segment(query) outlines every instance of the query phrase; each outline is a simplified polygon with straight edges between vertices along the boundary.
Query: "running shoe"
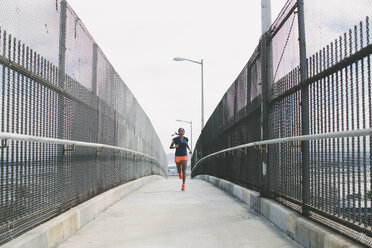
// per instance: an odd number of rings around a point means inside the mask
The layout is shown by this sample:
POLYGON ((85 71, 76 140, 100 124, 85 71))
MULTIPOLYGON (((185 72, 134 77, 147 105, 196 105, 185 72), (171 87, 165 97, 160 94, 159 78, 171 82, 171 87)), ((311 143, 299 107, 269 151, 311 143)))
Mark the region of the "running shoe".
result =
POLYGON ((183 192, 185 189, 185 185, 183 183, 181 189, 183 192))
POLYGON ((182 179, 182 174, 179 174, 179 179, 182 179))

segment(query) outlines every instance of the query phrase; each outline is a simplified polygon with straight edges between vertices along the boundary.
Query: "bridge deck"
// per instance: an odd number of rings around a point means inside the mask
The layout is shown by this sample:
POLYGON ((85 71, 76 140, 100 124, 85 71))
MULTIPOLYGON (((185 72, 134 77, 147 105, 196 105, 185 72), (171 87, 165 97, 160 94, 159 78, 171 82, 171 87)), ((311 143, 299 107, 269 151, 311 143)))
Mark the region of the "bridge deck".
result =
POLYGON ((200 180, 187 179, 185 192, 180 191, 181 179, 170 178, 166 180, 161 180, 150 183, 117 203, 62 244, 58 248, 106 247, 218 247, 300 247, 297 243, 291 240, 277 229, 265 219, 251 210, 247 206, 210 184, 200 180))

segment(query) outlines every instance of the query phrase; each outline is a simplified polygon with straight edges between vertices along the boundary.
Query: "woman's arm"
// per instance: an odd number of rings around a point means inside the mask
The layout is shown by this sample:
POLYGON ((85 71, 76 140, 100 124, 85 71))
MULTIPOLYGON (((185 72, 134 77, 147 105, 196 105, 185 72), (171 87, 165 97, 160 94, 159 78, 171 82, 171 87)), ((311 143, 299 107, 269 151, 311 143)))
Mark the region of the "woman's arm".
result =
POLYGON ((173 139, 172 142, 170 146, 170 149, 174 149, 178 148, 178 144, 175 144, 175 142, 173 139))
POLYGON ((192 154, 192 152, 188 144, 187 143, 187 147, 189 151, 189 154, 192 154))

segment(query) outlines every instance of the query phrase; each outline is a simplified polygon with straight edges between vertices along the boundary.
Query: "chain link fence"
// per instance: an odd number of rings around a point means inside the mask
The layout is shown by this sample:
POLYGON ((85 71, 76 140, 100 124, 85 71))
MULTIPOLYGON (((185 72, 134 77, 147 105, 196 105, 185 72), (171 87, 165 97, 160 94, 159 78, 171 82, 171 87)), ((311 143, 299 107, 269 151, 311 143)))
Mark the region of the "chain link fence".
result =
POLYGON ((272 198, 315 220, 327 225, 366 246, 372 246, 372 228, 371 207, 372 193, 371 174, 372 170, 371 151, 371 136, 326 139, 275 144, 264 147, 250 147, 240 150, 225 152, 209 157, 195 167, 196 163, 204 157, 224 149, 256 141, 304 135, 311 135, 372 128, 371 86, 372 64, 371 23, 372 3, 367 0, 346 1, 296 0, 288 0, 268 32, 262 36, 257 48, 235 81, 227 91, 208 121, 197 142, 192 160, 192 176, 207 174, 231 181, 237 184, 260 191, 262 195, 272 198))
POLYGON ((156 159, 157 163, 142 156, 129 152, 118 152, 108 149, 98 149, 86 147, 65 147, 61 145, 11 140, 0 148, 0 245, 5 243, 41 223, 109 189, 144 176, 153 175, 167 176, 167 160, 160 141, 150 121, 128 88, 112 66, 73 10, 63 1, 46 0, 26 1, 2 0, 0 7, 0 132, 104 144, 125 148, 146 154, 156 159))

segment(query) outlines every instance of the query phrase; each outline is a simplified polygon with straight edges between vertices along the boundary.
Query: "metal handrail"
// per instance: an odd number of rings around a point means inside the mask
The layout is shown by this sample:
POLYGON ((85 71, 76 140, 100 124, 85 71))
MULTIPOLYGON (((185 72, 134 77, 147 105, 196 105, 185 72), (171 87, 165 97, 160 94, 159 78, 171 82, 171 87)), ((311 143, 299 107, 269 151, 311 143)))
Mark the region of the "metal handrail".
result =
POLYGON ((281 138, 274 139, 262 141, 248 143, 241 145, 225 149, 208 155, 199 160, 195 165, 192 170, 193 170, 203 161, 214 156, 224 153, 246 148, 251 147, 274 144, 288 142, 314 140, 333 138, 339 138, 352 137, 372 135, 372 128, 367 128, 369 129, 364 129, 345 131, 329 133, 317 134, 297 136, 281 138))
MULTIPOLYGON (((115 146, 96 143, 77 141, 61 139, 57 139, 44 137, 33 136, 20 134, 8 133, 4 132, 0 132, 0 139, 4 145, 3 144, 2 148, 6 148, 7 146, 7 140, 14 140, 30 142, 46 143, 50 144, 69 145, 74 147, 78 146, 83 147, 93 147, 99 149, 105 149, 103 148, 118 150, 127 152, 132 153, 139 156, 145 157, 149 159, 154 161, 160 166, 161 163, 153 157, 149 155, 143 153, 128 149, 115 146)), ((70 150, 65 150, 68 151, 70 150)))

